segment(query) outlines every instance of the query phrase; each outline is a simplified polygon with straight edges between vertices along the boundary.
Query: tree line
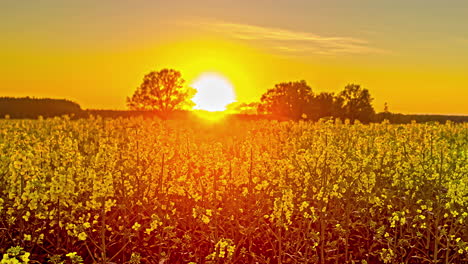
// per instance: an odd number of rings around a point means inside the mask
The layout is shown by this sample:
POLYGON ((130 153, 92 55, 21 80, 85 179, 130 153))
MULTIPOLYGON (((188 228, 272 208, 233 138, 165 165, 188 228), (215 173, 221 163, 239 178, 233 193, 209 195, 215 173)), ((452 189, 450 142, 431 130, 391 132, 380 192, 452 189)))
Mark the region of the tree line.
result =
MULTIPOLYGON (((408 123, 414 120, 418 122, 444 122, 448 120, 455 122, 468 122, 468 116, 426 115, 407 115, 389 112, 386 104, 384 112, 376 113, 372 105, 373 99, 369 91, 358 84, 348 84, 337 94, 328 92, 314 93, 312 88, 303 80, 291 82, 282 82, 269 89, 261 96, 257 102, 243 103, 234 103, 228 106, 228 111, 236 117, 243 119, 255 119, 264 118, 282 120, 309 120, 316 121, 322 118, 333 118, 348 119, 352 121, 358 120, 364 123, 388 120, 392 123, 408 123)), ((189 111, 193 106, 192 98, 196 91, 192 88, 187 86, 179 71, 171 69, 165 69, 158 71, 153 71, 145 75, 141 84, 135 91, 133 95, 127 98, 127 105, 130 110, 82 110, 79 104, 65 99, 51 99, 0 97, 0 117, 23 118, 51 117, 65 115, 69 115, 79 118, 92 115, 112 118, 121 117, 143 116, 151 117, 155 114, 165 119, 170 118, 182 119, 190 117, 189 111)))
MULTIPOLYGON (((373 99, 368 90, 356 84, 349 84, 337 95, 327 92, 315 94, 307 83, 303 81, 279 83, 265 92, 257 103, 243 103, 231 105, 230 109, 238 113, 252 113, 270 116, 283 120, 317 120, 324 117, 332 117, 370 122, 375 114, 372 104, 373 99)), ((133 110, 153 110, 167 117, 173 110, 184 109, 191 106, 191 99, 194 94, 193 89, 184 85, 180 72, 172 69, 162 69, 164 70, 151 72, 145 76, 142 83, 136 90, 132 96, 127 98, 127 106, 133 110)))
MULTIPOLYGON (((277 84, 262 95, 257 102, 243 103, 234 103, 228 106, 228 110, 244 118, 250 119, 255 118, 264 118, 284 120, 311 120, 315 121, 321 118, 333 118, 348 119, 352 121, 358 120, 365 123, 372 122, 381 122, 388 119, 391 123, 408 123, 412 121, 423 122, 444 122, 448 120, 456 122, 468 122, 468 116, 426 115, 409 115, 390 113, 386 103, 384 112, 376 113, 372 104, 373 99, 368 89, 364 88, 358 84, 347 84, 342 91, 336 94, 328 92, 324 92, 316 94, 304 80, 292 82, 285 82, 277 84)), ((172 69, 164 69, 160 71, 153 71, 145 75, 143 82, 136 90, 132 96, 127 98, 127 106, 134 111, 154 111, 165 119, 174 112, 180 112, 193 106, 191 99, 195 93, 194 89, 184 85, 185 81, 181 76, 180 72, 172 69)))
POLYGON ((316 121, 322 118, 331 117, 354 120, 359 120, 362 122, 371 122, 375 114, 372 104, 373 99, 370 95, 369 91, 356 84, 348 84, 341 92, 337 94, 326 92, 315 94, 312 89, 304 80, 301 81, 280 83, 275 85, 275 87, 268 90, 262 95, 259 102, 253 103, 238 103, 229 107, 238 113, 253 113, 263 115, 269 115, 281 120, 311 120, 316 121))
POLYGON ((45 118, 66 115, 72 115, 76 117, 82 117, 85 113, 77 103, 64 99, 36 98, 26 97, 22 98, 6 97, 0 97, 0 117, 3 117, 19 119, 26 119, 24 118, 34 119, 40 116, 45 118))

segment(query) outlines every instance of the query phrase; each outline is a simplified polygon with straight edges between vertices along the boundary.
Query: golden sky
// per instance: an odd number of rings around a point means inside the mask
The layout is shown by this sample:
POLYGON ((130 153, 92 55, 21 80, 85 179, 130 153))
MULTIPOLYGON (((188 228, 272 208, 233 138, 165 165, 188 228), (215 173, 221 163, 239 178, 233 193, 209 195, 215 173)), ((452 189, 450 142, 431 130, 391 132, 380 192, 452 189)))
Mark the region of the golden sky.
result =
POLYGON ((347 83, 357 83, 370 90, 376 111, 382 111, 385 101, 392 112, 413 113, 468 114, 468 1, 410 0, 361 0, 357 1, 279 0, 234 1, 222 0, 149 1, 93 0, 68 1, 56 0, 28 1, 4 0, 0 4, 0 96, 24 96, 66 98, 78 102, 83 108, 104 109, 125 109, 125 98, 133 93, 147 72, 164 68, 173 68, 180 71, 189 84, 204 72, 217 72, 232 82, 239 101, 256 101, 268 89, 280 82, 305 79, 315 92, 339 92, 347 83))

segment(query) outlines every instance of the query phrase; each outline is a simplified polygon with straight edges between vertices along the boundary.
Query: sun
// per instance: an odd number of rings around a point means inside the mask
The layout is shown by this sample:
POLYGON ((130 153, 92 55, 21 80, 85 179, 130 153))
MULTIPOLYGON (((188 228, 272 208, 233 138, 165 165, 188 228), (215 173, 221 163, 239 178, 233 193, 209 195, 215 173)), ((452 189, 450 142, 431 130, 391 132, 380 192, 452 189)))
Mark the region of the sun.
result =
POLYGON ((233 86, 229 80, 220 74, 211 72, 201 74, 198 78, 196 78, 193 82, 191 86, 196 89, 197 92, 192 100, 195 104, 195 109, 199 110, 203 110, 211 112, 217 112, 226 110, 227 105, 236 101, 236 98, 233 86))

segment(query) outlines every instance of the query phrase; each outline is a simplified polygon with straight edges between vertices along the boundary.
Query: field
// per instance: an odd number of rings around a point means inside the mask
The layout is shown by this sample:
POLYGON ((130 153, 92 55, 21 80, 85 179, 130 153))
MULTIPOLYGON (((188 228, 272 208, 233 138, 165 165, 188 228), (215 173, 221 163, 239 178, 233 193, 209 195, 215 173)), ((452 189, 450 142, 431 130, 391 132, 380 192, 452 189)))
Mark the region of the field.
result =
POLYGON ((41 120, 0 120, 0 253, 4 253, 2 263, 200 263, 468 263, 468 123, 394 125, 386 123, 365 125, 337 121, 305 122, 241 121, 210 123, 191 121, 164 121, 143 118, 115 119, 94 118, 74 120, 65 117, 41 120))

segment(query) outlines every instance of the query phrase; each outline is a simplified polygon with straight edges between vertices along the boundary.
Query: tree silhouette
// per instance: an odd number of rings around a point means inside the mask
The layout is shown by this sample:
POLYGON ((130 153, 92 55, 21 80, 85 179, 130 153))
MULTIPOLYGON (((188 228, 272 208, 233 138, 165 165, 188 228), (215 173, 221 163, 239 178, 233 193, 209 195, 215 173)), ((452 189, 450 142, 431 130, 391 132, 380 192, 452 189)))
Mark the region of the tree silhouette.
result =
POLYGON ((268 90, 261 98, 261 103, 259 107, 259 112, 262 113, 271 114, 279 118, 286 118, 296 120, 307 117, 310 113, 310 103, 312 102, 313 96, 312 89, 308 86, 304 80, 297 82, 292 82, 276 84, 274 88, 268 90))
POLYGON ((68 100, 62 99, 38 98, 32 98, 28 97, 22 98, 4 97, 0 97, 0 118, 1 118, 7 115, 13 118, 36 118, 41 116, 45 118, 50 117, 66 115, 77 117, 85 116, 85 112, 81 108, 79 104, 68 100))
POLYGON ((181 77, 181 72, 171 69, 164 69, 160 71, 152 71, 144 77, 143 82, 136 90, 131 98, 127 96, 127 104, 130 109, 135 110, 152 110, 158 112, 162 117, 166 117, 176 110, 189 108, 193 107, 194 103, 191 100, 195 93, 195 89, 184 86, 185 81, 181 77))
POLYGON ((310 109, 311 115, 308 117, 313 120, 317 120, 321 118, 326 117, 338 116, 340 113, 340 102, 337 98, 333 93, 326 92, 322 92, 314 97, 310 106, 311 110, 310 109))
POLYGON ((348 84, 337 96, 337 101, 341 106, 341 117, 348 118, 353 121, 357 119, 363 122, 367 122, 371 121, 375 113, 371 103, 373 99, 367 89, 363 89, 360 85, 354 84, 348 84))

